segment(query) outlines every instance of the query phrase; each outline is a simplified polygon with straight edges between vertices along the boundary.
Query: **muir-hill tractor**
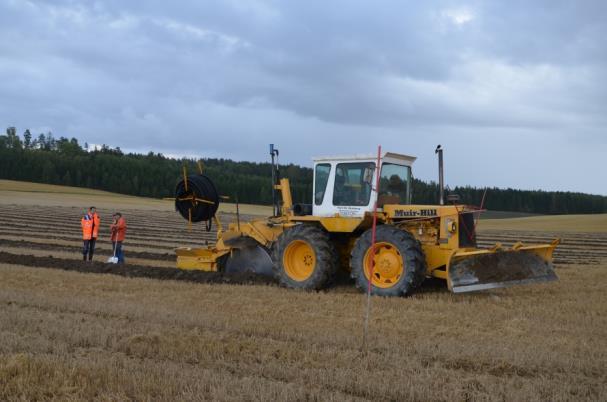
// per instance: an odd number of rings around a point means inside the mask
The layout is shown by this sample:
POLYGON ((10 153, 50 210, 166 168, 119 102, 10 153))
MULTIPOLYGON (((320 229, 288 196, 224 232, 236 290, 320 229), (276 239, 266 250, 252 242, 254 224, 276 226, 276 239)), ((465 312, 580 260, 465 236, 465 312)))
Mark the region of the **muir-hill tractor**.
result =
POLYGON ((340 269, 348 270, 359 289, 366 291, 371 280, 371 294, 383 296, 401 296, 411 294, 429 277, 446 280, 449 289, 455 293, 475 291, 557 279, 552 266, 552 254, 560 240, 556 239, 551 244, 525 245, 519 242, 507 250, 498 244, 488 249, 478 249, 475 230, 480 208, 457 204, 457 197, 448 196, 452 204, 443 206, 442 151, 439 145, 439 176, 441 205, 412 205, 412 166, 416 157, 387 152, 371 155, 315 158, 312 204, 293 204, 288 178, 280 179, 274 157, 278 155, 278 150, 271 145, 274 216, 240 223, 240 219, 224 228, 216 216, 220 198, 212 180, 203 174, 187 175, 177 185, 175 203, 177 211, 190 222, 215 221, 217 228, 217 241, 215 245, 196 248, 180 248, 176 250, 178 268, 231 273, 246 272, 274 276, 283 286, 300 289, 322 289, 329 285, 340 269), (376 216, 376 236, 374 244, 372 225, 376 216))

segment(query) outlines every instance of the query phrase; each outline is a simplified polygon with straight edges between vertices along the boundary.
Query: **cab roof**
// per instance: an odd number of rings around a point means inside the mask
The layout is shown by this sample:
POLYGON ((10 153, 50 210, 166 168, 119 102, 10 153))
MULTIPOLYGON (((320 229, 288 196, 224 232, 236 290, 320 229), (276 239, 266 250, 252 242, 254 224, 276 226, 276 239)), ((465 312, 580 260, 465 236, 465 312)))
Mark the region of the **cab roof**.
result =
MULTIPOLYGON (((345 162, 368 161, 375 162, 377 159, 377 154, 357 154, 353 155, 328 156, 318 157, 314 157, 313 160, 315 163, 324 162, 345 162)), ((381 157, 382 161, 385 162, 405 165, 410 166, 417 158, 412 156, 389 152, 382 152, 381 157)))

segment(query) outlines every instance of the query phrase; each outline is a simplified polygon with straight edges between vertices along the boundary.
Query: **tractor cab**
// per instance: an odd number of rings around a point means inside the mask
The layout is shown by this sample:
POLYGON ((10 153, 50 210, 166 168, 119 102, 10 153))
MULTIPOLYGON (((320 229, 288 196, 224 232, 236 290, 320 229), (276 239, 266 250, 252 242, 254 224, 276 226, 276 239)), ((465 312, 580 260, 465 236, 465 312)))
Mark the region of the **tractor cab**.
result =
MULTIPOLYGON (((314 158, 313 206, 312 211, 314 216, 331 217, 338 215, 342 217, 363 217, 366 212, 372 212, 378 194, 377 189, 373 188, 377 178, 377 157, 373 155, 357 155, 338 157, 324 157, 314 158)), ((386 152, 381 155, 380 162, 380 180, 378 204, 379 209, 386 204, 397 204, 402 205, 411 203, 411 186, 412 182, 411 167, 416 158, 400 154, 386 152)))

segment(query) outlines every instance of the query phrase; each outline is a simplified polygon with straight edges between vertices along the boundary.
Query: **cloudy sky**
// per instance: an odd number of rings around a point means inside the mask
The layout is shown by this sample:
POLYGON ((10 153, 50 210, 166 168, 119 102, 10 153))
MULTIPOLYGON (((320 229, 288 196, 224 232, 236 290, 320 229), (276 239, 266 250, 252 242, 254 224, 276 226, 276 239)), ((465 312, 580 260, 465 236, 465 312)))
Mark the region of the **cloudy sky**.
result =
POLYGON ((279 145, 282 160, 310 166, 312 155, 372 153, 379 143, 387 150, 418 156, 415 176, 428 180, 436 177, 435 145, 444 146, 448 184, 581 191, 607 195, 607 0, 470 1, 246 0, 120 1, 34 1, 0 0, 0 124, 37 133, 51 131, 57 136, 73 136, 90 143, 104 143, 135 151, 194 156, 218 156, 240 160, 266 160, 269 142, 279 145))

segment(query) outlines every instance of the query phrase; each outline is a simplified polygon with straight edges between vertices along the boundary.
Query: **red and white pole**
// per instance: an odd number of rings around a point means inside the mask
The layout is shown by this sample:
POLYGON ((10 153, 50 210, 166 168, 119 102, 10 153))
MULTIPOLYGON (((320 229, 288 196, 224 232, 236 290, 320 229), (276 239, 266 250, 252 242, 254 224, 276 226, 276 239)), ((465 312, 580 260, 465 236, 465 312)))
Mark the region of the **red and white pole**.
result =
POLYGON ((373 212, 372 235, 372 239, 369 256, 371 262, 365 261, 363 263, 363 269, 364 271, 368 262, 369 264, 367 298, 363 337, 363 351, 366 350, 371 302, 372 279, 373 277, 375 265, 376 240, 377 220, 377 215, 379 192, 381 169, 381 145, 378 145, 377 162, 375 172, 376 172, 375 191, 375 198, 373 212))
POLYGON ((371 259, 369 276, 368 285, 368 296, 370 296, 371 292, 372 277, 373 277, 375 265, 375 253, 376 241, 377 219, 378 200, 379 194, 380 177, 381 161, 381 145, 378 146, 377 160, 376 171, 375 194, 375 199, 373 211, 372 236, 371 253, 370 252, 371 259))

